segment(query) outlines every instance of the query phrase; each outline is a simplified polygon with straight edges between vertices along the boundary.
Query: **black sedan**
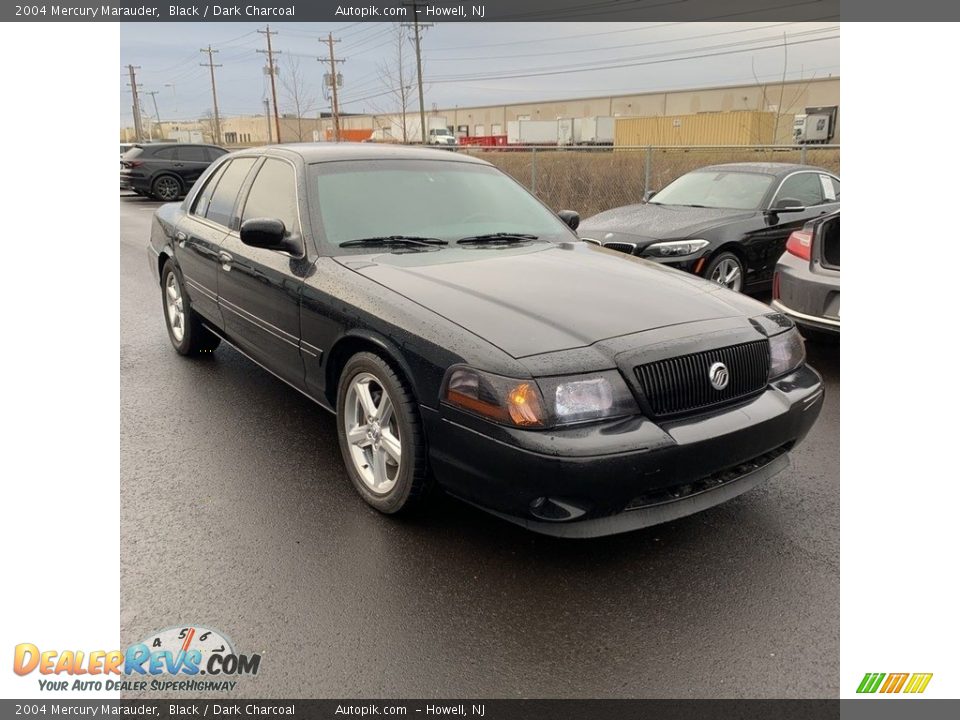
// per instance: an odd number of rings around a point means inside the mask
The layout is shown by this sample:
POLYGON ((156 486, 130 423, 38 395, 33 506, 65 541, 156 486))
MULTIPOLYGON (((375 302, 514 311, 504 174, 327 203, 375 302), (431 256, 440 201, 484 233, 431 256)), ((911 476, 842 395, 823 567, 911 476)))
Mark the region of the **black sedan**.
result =
POLYGON ((436 487, 536 531, 578 537, 608 534, 678 518, 735 497, 786 467, 789 450, 807 434, 824 398, 820 376, 804 362, 804 344, 790 319, 751 299, 677 271, 579 242, 571 229, 576 213, 565 213, 566 223, 506 175, 484 161, 435 150, 363 145, 296 145, 236 152, 215 163, 181 204, 163 205, 154 216, 148 253, 171 343, 181 355, 208 355, 223 340, 338 417, 339 444, 349 478, 364 501, 386 514, 415 508, 436 487), (609 297, 618 297, 617 312, 610 312, 609 297))
POLYGON ((812 166, 775 163, 737 163, 705 167, 682 176, 648 199, 646 203, 612 209, 584 220, 579 229, 581 237, 615 250, 669 265, 706 278, 736 291, 757 291, 769 288, 776 263, 784 250, 788 236, 811 218, 834 211, 839 208, 840 180, 826 170, 812 166))
POLYGON ((163 201, 172 201, 182 196, 194 183, 213 161, 227 153, 225 149, 212 145, 165 143, 133 144, 121 157, 120 178, 120 190, 127 190, 163 201))

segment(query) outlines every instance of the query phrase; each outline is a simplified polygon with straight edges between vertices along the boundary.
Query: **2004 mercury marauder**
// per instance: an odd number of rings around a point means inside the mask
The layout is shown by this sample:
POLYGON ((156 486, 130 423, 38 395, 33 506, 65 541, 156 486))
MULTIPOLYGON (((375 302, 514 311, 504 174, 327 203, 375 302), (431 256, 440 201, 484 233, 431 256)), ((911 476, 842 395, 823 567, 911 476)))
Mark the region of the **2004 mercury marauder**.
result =
POLYGON ((339 442, 348 475, 364 501, 386 514, 407 510, 420 503, 434 486, 530 529, 560 536, 587 537, 635 529, 687 515, 735 497, 788 466, 788 451, 807 434, 824 400, 820 376, 806 364, 802 339, 788 318, 753 300, 694 276, 577 240, 575 212, 555 214, 509 177, 481 160, 436 150, 362 145, 289 145, 231 153, 213 164, 180 204, 163 205, 154 215, 148 256, 151 270, 159 282, 169 339, 182 356, 211 352, 222 340, 338 416, 339 442))

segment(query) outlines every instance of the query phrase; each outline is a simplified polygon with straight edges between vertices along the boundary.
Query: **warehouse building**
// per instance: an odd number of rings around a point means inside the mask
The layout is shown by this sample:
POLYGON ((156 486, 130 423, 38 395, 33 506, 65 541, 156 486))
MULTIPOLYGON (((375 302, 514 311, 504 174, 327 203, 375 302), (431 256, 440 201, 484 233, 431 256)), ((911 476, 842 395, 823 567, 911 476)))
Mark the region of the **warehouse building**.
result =
MULTIPOLYGON (((709 144, 792 144, 794 116, 814 109, 832 116, 830 143, 840 143, 840 77, 828 77, 781 83, 749 84, 507 104, 430 109, 426 114, 428 127, 443 126, 452 128, 457 134, 469 136, 506 135, 510 122, 597 117, 634 118, 641 119, 633 123, 618 122, 618 144, 704 145, 709 144)), ((399 113, 389 114, 362 114, 341 117, 341 128, 355 140, 368 130, 378 137, 401 140, 403 123, 399 113)), ((255 145, 269 142, 266 117, 259 116, 224 118, 221 123, 226 144, 255 145)), ((282 141, 321 140, 332 136, 333 120, 328 116, 317 118, 282 118, 282 141)), ((415 141, 419 132, 419 108, 414 104, 407 111, 408 138, 415 141), (412 122, 417 132, 410 132, 412 122)), ((188 129, 202 130, 209 141, 209 121, 205 120, 188 129)), ((129 138, 133 130, 125 129, 129 138)))

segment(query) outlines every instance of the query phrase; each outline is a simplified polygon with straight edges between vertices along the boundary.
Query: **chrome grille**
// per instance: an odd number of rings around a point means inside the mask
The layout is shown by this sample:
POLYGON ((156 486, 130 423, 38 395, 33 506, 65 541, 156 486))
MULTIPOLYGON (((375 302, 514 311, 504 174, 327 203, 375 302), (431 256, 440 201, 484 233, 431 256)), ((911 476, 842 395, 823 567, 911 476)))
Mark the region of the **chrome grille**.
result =
POLYGON ((636 247, 635 243, 623 242, 608 242, 603 244, 603 247, 611 249, 620 252, 631 254, 635 251, 636 247))
POLYGON ((650 411, 657 417, 671 416, 692 412, 743 399, 759 392, 766 386, 769 372, 769 346, 765 339, 676 357, 637 366, 635 372, 650 411), (723 389, 717 390, 712 386, 709 376, 710 367, 717 362, 725 363, 729 373, 729 382, 723 389))

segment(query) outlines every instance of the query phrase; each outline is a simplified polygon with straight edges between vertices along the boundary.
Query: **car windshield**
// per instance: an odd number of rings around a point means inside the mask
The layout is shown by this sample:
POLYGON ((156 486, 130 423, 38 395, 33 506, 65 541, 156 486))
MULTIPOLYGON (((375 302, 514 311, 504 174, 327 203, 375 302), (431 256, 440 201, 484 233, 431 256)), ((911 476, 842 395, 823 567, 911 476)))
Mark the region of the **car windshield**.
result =
POLYGON ((759 173, 737 172, 705 170, 692 172, 680 177, 654 196, 651 202, 664 205, 695 206, 730 209, 758 209, 774 180, 773 176, 759 173))
POLYGON ((493 167, 457 161, 407 160, 366 160, 320 163, 312 166, 314 187, 324 239, 331 252, 341 253, 349 251, 338 247, 340 243, 356 239, 402 235, 443 239, 454 243, 461 238, 494 233, 525 234, 556 241, 571 239, 570 231, 560 219, 508 176, 493 167))

